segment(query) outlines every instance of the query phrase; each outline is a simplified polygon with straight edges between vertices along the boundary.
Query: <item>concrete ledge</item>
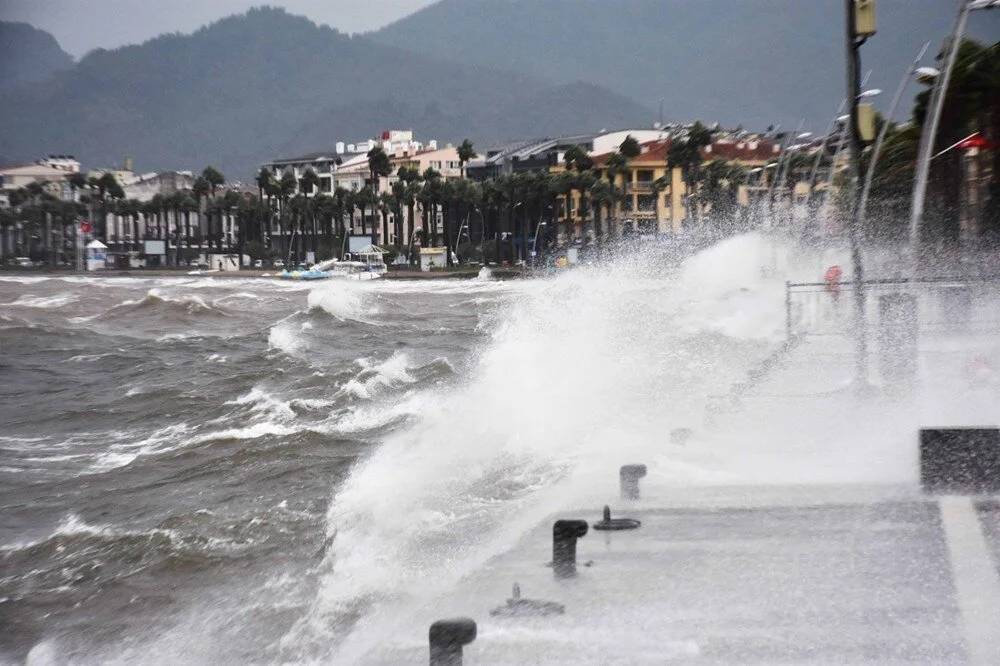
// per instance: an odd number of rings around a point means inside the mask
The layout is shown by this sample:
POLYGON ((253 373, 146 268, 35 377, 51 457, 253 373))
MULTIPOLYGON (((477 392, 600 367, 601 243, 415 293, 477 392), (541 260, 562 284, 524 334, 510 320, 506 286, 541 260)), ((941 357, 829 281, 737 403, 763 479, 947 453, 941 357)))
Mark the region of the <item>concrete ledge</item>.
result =
POLYGON ((962 494, 983 494, 1000 492, 1000 428, 944 428, 940 429, 920 429, 920 474, 922 486, 926 492, 962 494))

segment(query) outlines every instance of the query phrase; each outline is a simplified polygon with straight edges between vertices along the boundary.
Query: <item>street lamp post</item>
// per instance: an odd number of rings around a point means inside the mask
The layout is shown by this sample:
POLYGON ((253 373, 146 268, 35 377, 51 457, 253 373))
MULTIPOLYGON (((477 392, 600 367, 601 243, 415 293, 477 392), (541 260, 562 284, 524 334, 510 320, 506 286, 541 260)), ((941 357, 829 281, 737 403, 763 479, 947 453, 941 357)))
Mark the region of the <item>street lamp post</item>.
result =
POLYGON ((874 25, 867 26, 860 33, 858 22, 858 0, 846 0, 846 44, 847 56, 846 79, 846 99, 851 100, 849 124, 849 186, 853 201, 851 218, 848 231, 849 235, 853 273, 855 312, 856 355, 855 384, 858 390, 863 390, 867 383, 868 352, 867 343, 867 329, 863 266, 860 247, 860 227, 858 215, 861 192, 858 183, 860 171, 861 135, 859 125, 859 102, 862 97, 860 48, 874 31, 874 25))
MULTIPOLYGON (((511 253, 512 262, 514 261, 513 242, 514 234, 516 209, 524 202, 522 200, 514 203, 510 210, 510 225, 511 253)), ((499 266, 501 263, 500 259, 501 239, 499 232, 496 237, 497 263, 499 266)))
POLYGON ((866 210, 875 171, 887 132, 903 93, 911 78, 918 70, 920 62, 929 47, 930 42, 925 42, 913 61, 904 74, 894 94, 873 148, 868 168, 866 172, 858 208, 858 219, 863 223, 866 216, 866 210))
POLYGON ((781 176, 783 164, 789 147, 792 136, 796 136, 801 133, 804 125, 804 119, 801 119, 796 130, 794 135, 789 135, 783 138, 776 166, 775 173, 769 188, 768 199, 768 212, 773 212, 776 188, 781 176))
POLYGON ((535 234, 533 242, 533 246, 531 254, 531 265, 533 269, 535 264, 535 259, 537 255, 537 249, 538 239, 539 233, 542 227, 547 227, 547 222, 541 221, 536 227, 535 234))
POLYGON ((925 120, 920 140, 911 206, 910 235, 912 262, 912 270, 916 273, 919 256, 920 234, 929 174, 930 163, 944 102, 952 71, 957 55, 969 13, 975 10, 988 9, 1000 7, 1000 0, 962 0, 955 24, 947 42, 947 57, 940 75, 936 79, 929 105, 929 117, 925 120))

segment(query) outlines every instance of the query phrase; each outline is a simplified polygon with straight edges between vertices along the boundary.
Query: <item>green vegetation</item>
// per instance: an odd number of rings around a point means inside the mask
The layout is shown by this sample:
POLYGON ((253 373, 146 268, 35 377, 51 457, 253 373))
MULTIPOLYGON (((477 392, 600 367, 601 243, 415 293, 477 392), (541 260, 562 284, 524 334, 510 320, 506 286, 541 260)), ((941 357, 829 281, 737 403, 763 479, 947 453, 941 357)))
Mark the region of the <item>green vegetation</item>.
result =
POLYGON ((216 22, 189 35, 167 34, 140 45, 90 52, 68 71, 56 74, 42 86, 21 87, 6 92, 0 110, 0 154, 5 161, 36 160, 39 146, 56 146, 88 163, 112 163, 127 154, 139 156, 144 170, 174 169, 210 162, 233 178, 249 179, 252 169, 275 156, 316 150, 318 137, 365 137, 376 127, 406 123, 422 135, 455 141, 470 135, 486 141, 645 122, 651 113, 635 102, 593 85, 578 83, 559 85, 525 75, 422 56, 374 41, 365 36, 349 36, 274 8, 260 8, 216 22))

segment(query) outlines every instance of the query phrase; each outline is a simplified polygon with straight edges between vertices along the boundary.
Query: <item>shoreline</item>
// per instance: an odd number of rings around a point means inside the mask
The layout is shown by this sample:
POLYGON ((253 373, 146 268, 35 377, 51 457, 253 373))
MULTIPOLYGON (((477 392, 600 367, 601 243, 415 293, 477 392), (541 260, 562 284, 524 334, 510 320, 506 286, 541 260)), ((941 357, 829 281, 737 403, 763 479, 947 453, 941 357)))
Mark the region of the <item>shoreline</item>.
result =
MULTIPOLYGON (((3 267, 0 271, 0 276, 8 275, 48 277, 102 277, 106 278, 125 277, 214 277, 226 279, 256 278, 269 279, 281 279, 275 271, 261 270, 219 271, 156 268, 152 269, 107 269, 99 271, 80 271, 73 269, 27 268, 3 267)), ((480 268, 427 272, 412 270, 391 270, 384 274, 381 279, 398 280, 477 279, 480 268)), ((530 276, 530 272, 514 267, 491 267, 493 279, 518 279, 530 276)))

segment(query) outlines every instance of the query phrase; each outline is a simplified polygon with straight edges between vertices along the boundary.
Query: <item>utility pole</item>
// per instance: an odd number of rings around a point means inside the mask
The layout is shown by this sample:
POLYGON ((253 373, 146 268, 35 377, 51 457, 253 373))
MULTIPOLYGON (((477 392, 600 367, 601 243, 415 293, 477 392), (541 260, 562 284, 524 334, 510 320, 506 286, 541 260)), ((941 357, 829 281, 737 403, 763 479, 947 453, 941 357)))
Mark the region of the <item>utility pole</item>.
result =
POLYGON ((866 305, 863 268, 860 246, 860 221, 859 217, 861 193, 860 182, 860 158, 862 143, 859 122, 859 103, 861 95, 861 76, 860 47, 874 31, 874 0, 846 0, 846 47, 847 55, 846 84, 850 115, 848 137, 849 154, 848 175, 848 190, 850 194, 851 210, 848 232, 852 259, 855 309, 856 358, 855 379, 856 387, 861 391, 867 384, 868 353, 867 338, 866 305))

